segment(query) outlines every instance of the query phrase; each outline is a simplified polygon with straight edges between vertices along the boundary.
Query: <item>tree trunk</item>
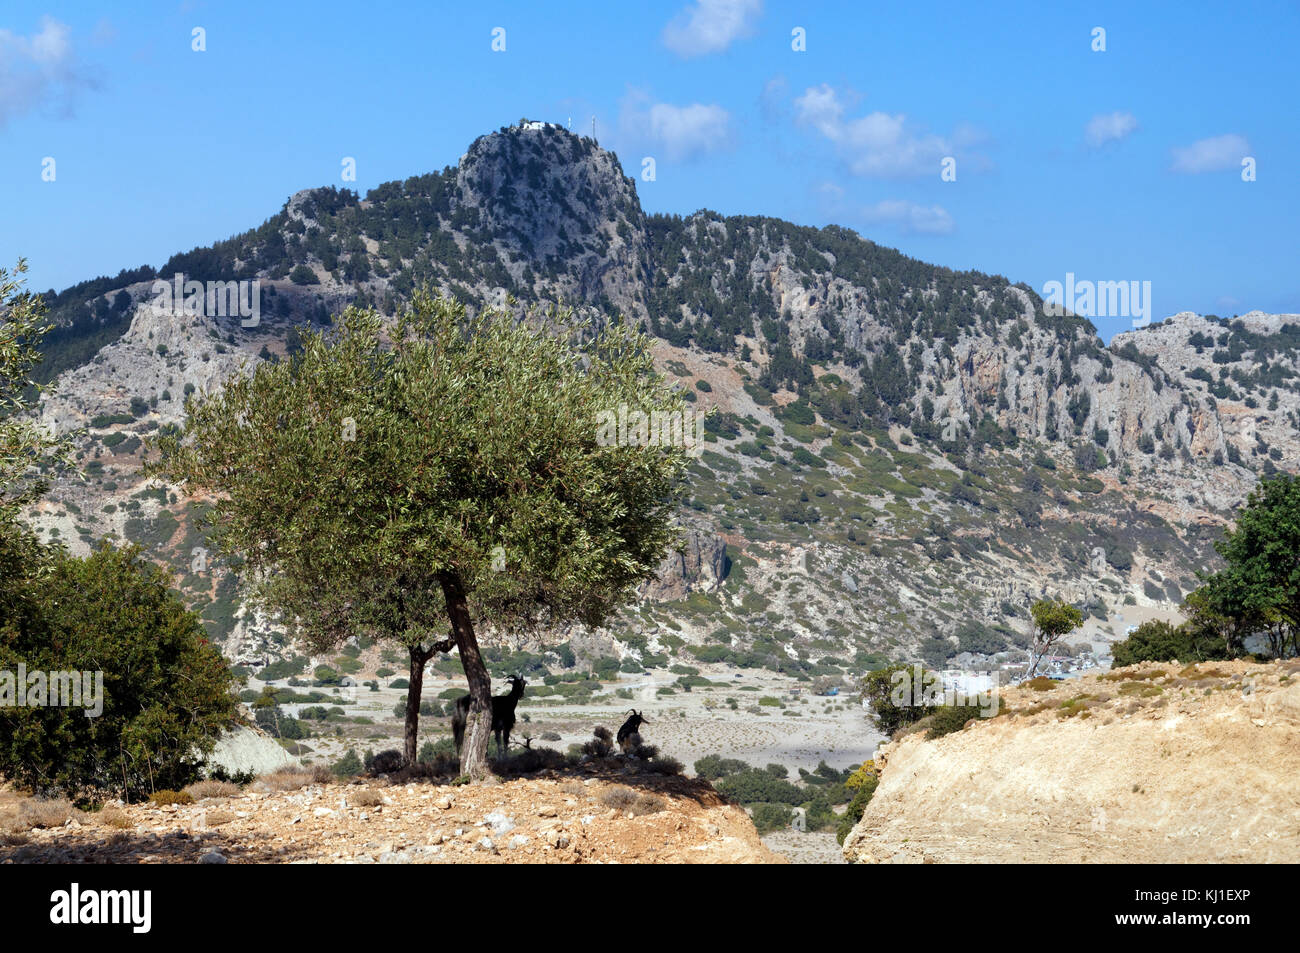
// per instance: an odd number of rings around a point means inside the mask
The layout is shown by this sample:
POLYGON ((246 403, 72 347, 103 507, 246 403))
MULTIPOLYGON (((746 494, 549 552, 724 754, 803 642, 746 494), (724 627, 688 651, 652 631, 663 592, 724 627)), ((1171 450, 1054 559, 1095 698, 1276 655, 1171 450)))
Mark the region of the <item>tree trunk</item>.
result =
POLYGON ((420 707, 425 664, 433 655, 433 650, 425 650, 420 644, 409 646, 409 683, 405 714, 404 745, 404 755, 407 765, 414 764, 417 758, 417 749, 420 707))
POLYGON ((466 725, 466 734, 461 753, 461 774, 477 781, 488 775, 487 749, 492 732, 492 705, 490 679, 478 647, 464 589, 459 576, 452 572, 440 577, 454 638, 470 690, 471 703, 466 725))
POLYGON ((1037 641, 1032 643, 1029 651, 1030 657, 1025 676, 1025 679, 1030 679, 1034 677, 1034 673, 1041 658, 1041 654, 1038 649, 1037 641))

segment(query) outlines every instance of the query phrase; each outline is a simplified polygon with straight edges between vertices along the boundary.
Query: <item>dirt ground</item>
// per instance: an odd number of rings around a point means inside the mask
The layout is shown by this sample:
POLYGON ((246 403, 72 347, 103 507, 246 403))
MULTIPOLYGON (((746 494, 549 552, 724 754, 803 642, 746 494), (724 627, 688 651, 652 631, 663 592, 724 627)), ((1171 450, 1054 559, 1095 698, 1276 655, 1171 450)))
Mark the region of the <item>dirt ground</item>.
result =
POLYGON ((743 809, 725 803, 705 782, 601 765, 574 766, 495 784, 455 785, 422 780, 398 784, 369 780, 349 784, 317 782, 309 772, 273 774, 230 796, 208 797, 190 805, 130 805, 88 814, 31 803, 10 791, 0 793, 0 863, 781 863, 785 860, 763 845, 743 809), (28 827, 33 820, 53 826, 28 827))

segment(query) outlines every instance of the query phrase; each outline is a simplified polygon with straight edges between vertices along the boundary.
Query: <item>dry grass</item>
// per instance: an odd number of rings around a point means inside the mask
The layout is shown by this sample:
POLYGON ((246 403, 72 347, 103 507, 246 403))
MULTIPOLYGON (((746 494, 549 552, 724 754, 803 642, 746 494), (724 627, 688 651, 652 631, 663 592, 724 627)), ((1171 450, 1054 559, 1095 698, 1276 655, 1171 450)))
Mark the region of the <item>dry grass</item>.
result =
POLYGON ((64 799, 54 799, 46 800, 26 799, 20 802, 16 811, 8 810, 0 821, 0 825, 12 833, 39 828, 50 828, 61 827, 74 817, 80 817, 81 813, 71 802, 64 799))
POLYGON ((150 802, 160 806, 171 805, 186 805, 193 804, 195 799, 187 791, 161 790, 153 793, 149 798, 150 802))
POLYGON ((621 813, 630 813, 638 816, 657 813, 668 809, 670 803, 663 797, 651 792, 639 793, 625 786, 614 786, 605 789, 599 796, 599 801, 605 806, 621 813))
POLYGON ((1131 672, 1126 669, 1100 675, 1099 679, 1105 681, 1146 681, 1166 677, 1168 673, 1161 669, 1150 669, 1142 671, 1131 672))
POLYGON ((241 790, 238 785, 226 781, 212 780, 203 780, 187 786, 184 790, 196 801, 211 798, 220 798, 237 796, 241 790))
POLYGON ((631 810, 638 800, 637 794, 629 788, 622 786, 615 786, 604 789, 599 796, 600 803, 609 808, 622 812, 631 810))
POLYGON ((646 793, 639 796, 632 808, 633 814, 642 815, 658 813, 667 809, 669 805, 666 799, 656 794, 646 793))
POLYGON ((1024 708, 1012 710, 1011 713, 1020 716, 1032 716, 1048 710, 1052 708, 1051 702, 1041 702, 1024 708))
POLYGON ((1023 683, 1023 687, 1029 688, 1035 691, 1048 691, 1058 686, 1057 682, 1045 676, 1038 676, 1023 683))
POLYGON ((1141 681, 1131 680, 1122 683, 1119 687, 1119 695, 1124 696, 1147 698, 1159 695, 1163 692, 1163 687, 1152 684, 1145 684, 1141 681))
POLYGON ((369 788, 360 788, 355 791, 349 793, 348 800, 351 805, 361 807, 373 807, 383 804, 383 796, 378 792, 369 788))
POLYGON ((1199 668, 1197 663, 1192 663, 1183 668, 1179 673, 1180 677, 1190 680, 1197 680, 1227 678, 1231 677, 1230 673, 1226 672, 1214 667, 1210 667, 1203 669, 1199 668))
POLYGON ((305 770, 284 769, 264 776, 258 782, 273 791, 294 791, 313 784, 326 783, 317 778, 317 772, 305 770))
POLYGON ((95 814, 95 820, 99 825, 120 829, 128 829, 134 826, 127 812, 123 809, 115 805, 106 805, 95 814))

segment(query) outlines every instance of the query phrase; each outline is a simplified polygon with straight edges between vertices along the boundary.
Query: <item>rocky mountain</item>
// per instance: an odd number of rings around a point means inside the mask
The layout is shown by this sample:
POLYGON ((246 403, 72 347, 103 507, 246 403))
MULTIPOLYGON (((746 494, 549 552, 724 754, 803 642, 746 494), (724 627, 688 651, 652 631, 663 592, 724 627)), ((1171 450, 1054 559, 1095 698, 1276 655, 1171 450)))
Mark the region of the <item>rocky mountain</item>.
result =
POLYGON ((146 267, 46 295, 59 326, 47 349, 46 375, 59 378, 42 417, 62 430, 78 429, 85 482, 66 481, 32 515, 44 532, 81 549, 108 533, 140 542, 180 571, 180 581, 234 661, 254 668, 291 653, 275 627, 243 611, 236 578, 209 552, 193 518, 203 502, 141 480, 141 439, 180 422, 187 394, 210 391, 241 363, 282 359, 298 346, 296 326, 319 323, 354 301, 393 314, 420 285, 437 288, 470 304, 525 310, 560 303, 597 322, 625 314, 657 337, 657 363, 706 417, 706 448, 695 465, 683 547, 607 632, 564 634, 571 646, 616 654, 626 670, 675 657, 760 665, 811 676, 849 674, 890 656, 991 665, 1023 643, 1027 604, 1044 593, 1070 598, 1090 614, 1089 638, 1101 651, 1121 606, 1171 609, 1215 558, 1211 543, 1261 473, 1295 468, 1300 448, 1300 316, 1251 314, 1229 320, 1183 314, 1103 343, 1088 320, 1048 314, 1033 289, 998 276, 929 266, 838 227, 806 228, 771 218, 646 215, 615 155, 554 125, 526 121, 476 140, 454 168, 379 186, 364 197, 334 188, 303 190, 254 230, 146 267), (154 281, 259 282, 257 319, 160 309, 154 281))

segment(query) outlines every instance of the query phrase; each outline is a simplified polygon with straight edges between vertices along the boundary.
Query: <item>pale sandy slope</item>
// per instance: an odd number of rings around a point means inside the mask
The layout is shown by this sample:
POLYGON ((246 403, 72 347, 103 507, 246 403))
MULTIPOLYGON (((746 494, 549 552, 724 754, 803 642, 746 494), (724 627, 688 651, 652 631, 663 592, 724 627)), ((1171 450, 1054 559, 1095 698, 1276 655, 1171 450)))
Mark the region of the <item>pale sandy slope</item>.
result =
POLYGON ((1148 665, 1056 684, 1049 692, 1018 687, 1005 694, 1012 713, 974 724, 957 733, 929 741, 918 731, 881 748, 884 770, 877 794, 844 846, 848 859, 867 862, 1098 862, 1182 863, 1199 862, 1300 862, 1300 661, 1282 664, 1204 663, 1194 668, 1148 665))

